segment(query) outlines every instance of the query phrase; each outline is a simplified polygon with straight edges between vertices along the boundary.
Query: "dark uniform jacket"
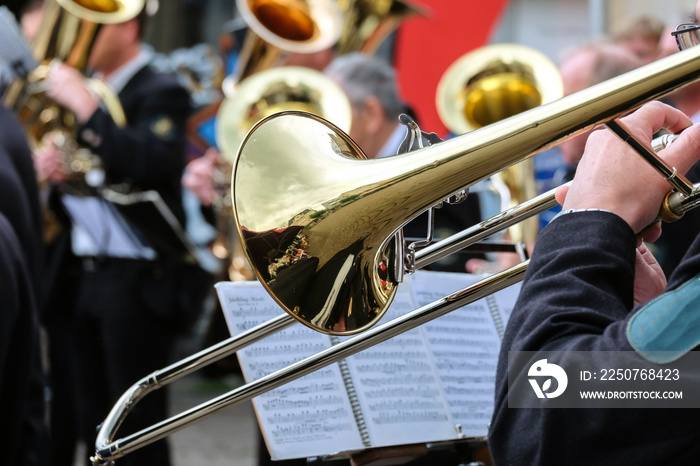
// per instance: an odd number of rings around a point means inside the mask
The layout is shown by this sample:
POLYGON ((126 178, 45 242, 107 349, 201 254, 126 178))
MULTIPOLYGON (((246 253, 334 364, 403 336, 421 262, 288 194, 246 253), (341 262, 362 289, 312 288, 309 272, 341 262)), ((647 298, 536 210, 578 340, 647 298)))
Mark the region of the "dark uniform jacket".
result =
POLYGON ((38 365, 40 354, 39 329, 35 298, 34 287, 27 269, 22 250, 14 230, 5 216, 0 213, 0 301, 1 305, 0 320, 0 418, 3 424, 3 434, 0 438, 0 447, 3 452, 3 464, 21 466, 45 464, 46 458, 42 458, 46 445, 45 433, 42 416, 44 412, 41 371, 38 365))
POLYGON ((37 183, 31 154, 23 129, 14 114, 0 105, 0 256, 0 273, 3 277, 0 281, 0 331, 2 335, 0 339, 0 409, 8 434, 2 451, 8 451, 7 464, 39 465, 46 461, 46 440, 48 433, 45 425, 44 374, 40 350, 38 318, 38 306, 41 299, 40 290, 43 267, 42 227, 37 183))
MULTIPOLYGON (((700 453, 700 418, 695 409, 618 408, 508 408, 508 351, 634 351, 628 340, 627 324, 640 308, 633 308, 633 292, 636 236, 622 219, 607 212, 582 212, 564 215, 552 221, 540 235, 517 302, 509 321, 503 342, 496 380, 495 408, 489 434, 489 446, 496 465, 677 465, 696 464, 700 453)), ((696 240, 679 268, 669 280, 668 290, 675 289, 700 272, 700 243, 696 240)))
POLYGON ((24 130, 14 114, 4 106, 0 106, 0 178, 0 210, 8 219, 12 225, 17 231, 17 235, 25 255, 31 278, 36 284, 40 283, 40 276, 42 269, 42 219, 40 209, 39 194, 31 151, 28 145, 24 130))
MULTIPOLYGON (((78 142, 99 156, 105 168, 105 184, 127 192, 156 191, 184 229, 185 219, 182 197, 181 176, 184 168, 186 148, 185 125, 191 111, 189 94, 178 82, 175 76, 157 72, 147 65, 136 73, 118 94, 128 126, 120 129, 106 110, 99 108, 78 131, 78 142)), ((134 215, 125 214, 126 221, 141 238, 159 253, 158 259, 150 265, 143 279, 142 289, 148 291, 146 298, 166 318, 178 318, 192 309, 203 294, 201 286, 192 282, 202 276, 199 270, 188 267, 184 270, 177 268, 183 265, 184 256, 170 252, 174 249, 158 243, 158 235, 152 236, 154 214, 144 215, 138 212, 134 215), (197 288, 191 293, 190 284, 197 288), (172 291, 180 290, 181 296, 172 291), (183 282, 180 287, 175 281, 183 282)), ((49 262, 51 297, 64 292, 71 287, 70 264, 76 260, 71 256, 70 223, 61 203, 59 192, 55 192, 50 204, 65 225, 62 234, 54 241, 49 262)))
POLYGON ((179 221, 184 224, 184 212, 182 207, 180 178, 185 164, 185 126, 191 110, 189 96, 174 76, 157 73, 147 66, 137 72, 118 95, 127 119, 127 129, 119 128, 108 113, 101 109, 95 112, 79 132, 79 142, 94 151, 106 165, 106 185, 124 183, 140 190, 157 190, 179 221))

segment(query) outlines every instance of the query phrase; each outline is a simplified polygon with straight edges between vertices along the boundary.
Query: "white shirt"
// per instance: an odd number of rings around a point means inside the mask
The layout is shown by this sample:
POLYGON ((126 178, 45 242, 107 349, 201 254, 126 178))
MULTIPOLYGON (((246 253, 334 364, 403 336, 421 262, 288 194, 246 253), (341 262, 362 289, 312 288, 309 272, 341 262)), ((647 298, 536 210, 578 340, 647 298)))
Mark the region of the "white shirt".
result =
POLYGON ((380 158, 395 155, 407 132, 407 130, 405 126, 399 123, 397 125, 392 133, 380 150, 375 158, 380 158))

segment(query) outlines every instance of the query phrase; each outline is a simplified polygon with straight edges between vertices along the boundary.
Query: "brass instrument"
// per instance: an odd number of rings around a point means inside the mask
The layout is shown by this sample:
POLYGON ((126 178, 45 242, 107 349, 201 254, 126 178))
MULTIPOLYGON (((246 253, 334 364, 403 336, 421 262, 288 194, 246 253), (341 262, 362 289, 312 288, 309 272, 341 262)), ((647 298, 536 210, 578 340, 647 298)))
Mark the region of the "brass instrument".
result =
POLYGON ((334 0, 236 0, 238 10, 249 28, 239 54, 235 81, 240 82, 254 73, 278 66, 283 56, 288 53, 313 53, 327 49, 334 45, 338 39, 341 30, 342 14, 334 0))
POLYGON ((232 164, 240 144, 249 130, 261 120, 277 112, 288 110, 299 110, 315 114, 332 121, 345 131, 349 131, 351 120, 351 108, 350 103, 344 92, 337 84, 320 72, 309 68, 286 66, 259 72, 239 83, 234 94, 224 99, 219 109, 216 122, 216 139, 222 155, 232 164))
POLYGON ((338 4, 344 13, 344 19, 342 31, 336 47, 337 54, 341 55, 356 51, 373 54, 385 39, 406 19, 413 16, 427 16, 427 12, 422 7, 398 0, 338 0, 338 4))
MULTIPOLYGON (((451 65, 442 76, 436 92, 436 104, 441 121, 454 134, 463 134, 554 100, 563 96, 563 84, 557 67, 551 60, 537 50, 517 44, 494 44, 477 49, 462 56, 451 65)), ((530 158, 508 168, 492 178, 493 182, 503 185, 503 209, 536 196, 537 191, 535 182, 534 163, 530 158)), ((511 238, 515 243, 534 243, 539 229, 538 218, 534 217, 509 230, 511 238)))
MULTIPOLYGON (((330 120, 347 132, 351 118, 350 106, 340 88, 321 74, 301 67, 284 67, 280 72, 278 64, 286 53, 314 53, 335 45, 336 53, 343 54, 358 50, 372 54, 383 40, 406 18, 413 15, 425 15, 422 9, 397 0, 384 1, 346 0, 330 4, 324 1, 292 0, 238 0, 237 4, 242 17, 249 28, 241 50, 237 72, 225 78, 222 87, 225 98, 217 113, 217 142, 224 158, 216 168, 214 176, 217 180, 230 180, 231 169, 230 165, 245 134, 257 121, 277 111, 294 109, 308 111, 330 120)), ((220 194, 215 202, 218 234, 211 248, 215 256, 229 263, 229 277, 233 280, 254 278, 247 267, 238 243, 231 240, 233 229, 230 194, 225 189, 216 189, 220 194)))
POLYGON ((232 281, 243 279, 254 279, 253 273, 249 269, 235 234, 235 226, 232 215, 232 203, 228 187, 231 177, 231 167, 240 144, 249 130, 262 119, 277 112, 292 109, 301 110, 312 113, 333 121, 345 131, 349 131, 352 116, 350 103, 345 93, 337 84, 320 72, 309 68, 287 66, 261 71, 248 77, 237 85, 235 93, 225 98, 219 108, 216 120, 216 139, 223 158, 215 172, 215 177, 225 183, 225 189, 216 189, 220 193, 216 200, 218 234, 212 246, 212 251, 215 256, 229 263, 229 277, 232 281))
POLYGON ((331 106, 347 98, 337 96, 336 86, 318 72, 304 70, 297 67, 284 67, 285 73, 275 71, 288 53, 313 53, 327 49, 335 44, 341 31, 342 13, 333 0, 237 0, 237 8, 248 29, 238 57, 236 71, 222 81, 224 99, 219 106, 216 119, 217 143, 224 159, 218 162, 214 172, 216 196, 215 205, 217 216, 217 237, 212 245, 213 254, 228 264, 229 279, 236 280, 253 278, 238 244, 233 238, 234 227, 231 212, 231 201, 227 186, 230 180, 231 162, 246 131, 257 121, 277 110, 297 108, 311 111, 338 122, 342 125, 349 124, 349 106, 342 103, 335 110, 331 106))
MULTIPOLYGON (((388 307, 401 277, 395 273, 401 254, 399 242, 388 248, 396 231, 406 222, 440 200, 499 171, 601 123, 609 122, 646 102, 699 79, 700 47, 694 47, 573 94, 427 148, 384 159, 354 160, 362 151, 343 133, 317 116, 294 112, 273 115, 257 124, 249 133, 238 151, 232 182, 235 216, 248 255, 262 283, 287 314, 145 377, 125 392, 106 418, 98 434, 93 464, 103 465, 201 419, 266 392, 422 324, 521 280, 527 268, 527 261, 395 319, 358 334, 326 350, 131 435, 115 440, 116 432, 130 410, 144 395, 297 320, 327 333, 356 333, 376 322, 388 307), (269 279, 269 266, 289 253, 284 244, 296 245, 303 259, 287 266, 289 287, 269 279), (366 323, 363 327, 349 327, 353 323, 366 323), (291 283, 302 291, 297 295, 291 283), (382 271, 381 260, 388 268, 382 271)), ((420 251, 416 263, 419 267, 555 205, 553 190, 420 251)), ((699 203, 700 187, 687 184, 651 156, 650 161, 677 189, 664 205, 679 214, 699 203)))
MULTIPOLYGON (((66 154, 65 169, 70 181, 75 181, 79 184, 92 182, 89 175, 94 170, 101 170, 101 160, 87 149, 79 147, 76 142, 76 123, 74 114, 51 101, 46 95, 47 79, 51 72, 52 61, 57 60, 84 73, 90 51, 101 24, 120 23, 135 17, 144 8, 145 0, 46 0, 43 6, 41 25, 31 44, 35 59, 41 64, 25 78, 17 79, 11 84, 4 95, 4 101, 8 108, 14 111, 25 128, 31 145, 34 149, 44 143, 47 136, 66 154)), ((87 83, 90 90, 101 99, 116 123, 120 126, 127 124, 124 113, 117 96, 104 82, 90 78, 87 83)))

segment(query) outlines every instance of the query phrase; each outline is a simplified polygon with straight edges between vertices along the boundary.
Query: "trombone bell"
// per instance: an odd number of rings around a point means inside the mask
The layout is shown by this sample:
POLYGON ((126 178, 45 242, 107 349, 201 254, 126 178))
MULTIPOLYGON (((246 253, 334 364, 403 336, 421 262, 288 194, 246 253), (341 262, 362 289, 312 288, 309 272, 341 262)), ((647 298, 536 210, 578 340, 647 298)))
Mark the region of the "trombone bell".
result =
MULTIPOLYGON (((358 197, 364 197, 362 190, 347 187, 342 181, 344 173, 355 172, 357 177, 350 185, 361 186, 366 175, 365 170, 356 171, 358 158, 366 158, 359 147, 340 129, 316 115, 295 111, 277 113, 257 124, 245 138, 235 160, 232 190, 236 226, 244 244, 244 250, 258 278, 281 306, 304 324, 324 333, 344 335, 356 333, 372 325, 385 311, 392 299, 396 288, 390 273, 395 254, 390 246, 384 247, 386 230, 377 231, 373 224, 390 205, 364 205, 350 215, 334 215, 338 210, 345 207, 355 211, 353 201, 358 197), (279 186, 269 185, 269 179, 283 179, 279 186), (350 217, 357 218, 358 222, 345 223, 350 217), (263 209, 254 207, 261 202, 267 206, 263 209)), ((372 171, 372 160, 363 160, 361 165, 372 171)))

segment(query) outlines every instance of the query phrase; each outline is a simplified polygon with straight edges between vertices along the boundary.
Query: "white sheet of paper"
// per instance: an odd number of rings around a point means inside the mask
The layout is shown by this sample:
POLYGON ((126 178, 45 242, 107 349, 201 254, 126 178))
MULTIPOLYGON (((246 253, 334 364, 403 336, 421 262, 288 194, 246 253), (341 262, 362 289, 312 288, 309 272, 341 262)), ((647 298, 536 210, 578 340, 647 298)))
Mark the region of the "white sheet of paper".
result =
MULTIPOLYGON (((334 448, 355 450, 364 448, 342 378, 337 364, 332 364, 257 397, 253 401, 261 428, 266 434, 266 443, 273 459, 302 458, 335 453, 334 448)), ((250 382, 316 353, 331 346, 329 336, 314 331, 298 323, 237 352, 245 380, 250 382)), ((283 311, 257 282, 222 282, 215 285, 226 316, 227 323, 233 334, 237 334, 277 316, 283 311)))

